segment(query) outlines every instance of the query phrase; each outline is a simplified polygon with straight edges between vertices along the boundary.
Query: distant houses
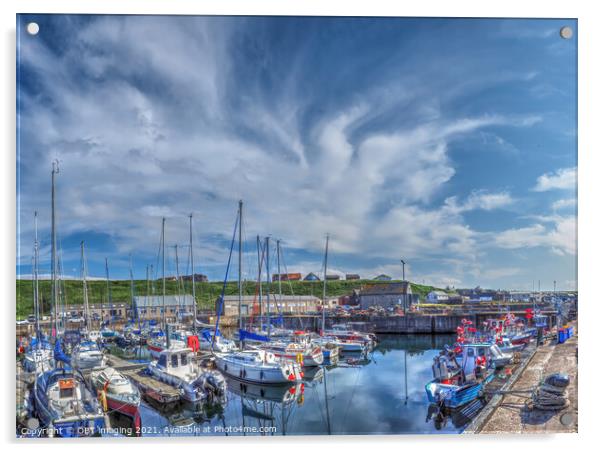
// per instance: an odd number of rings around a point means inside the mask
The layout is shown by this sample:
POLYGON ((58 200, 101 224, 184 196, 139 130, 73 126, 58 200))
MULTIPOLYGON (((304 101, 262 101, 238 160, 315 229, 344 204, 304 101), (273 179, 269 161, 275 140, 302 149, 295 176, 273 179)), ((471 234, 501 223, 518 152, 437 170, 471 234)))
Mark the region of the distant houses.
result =
POLYGON ((443 291, 441 291, 436 290, 428 293, 426 297, 426 302, 429 303, 444 303, 448 301, 449 297, 447 293, 443 291))
POLYGON ((326 280, 338 280, 340 279, 340 275, 336 274, 327 274, 326 276, 326 280))
MULTIPOLYGON (((207 276, 203 274, 195 273, 194 276, 194 281, 197 282, 206 282, 208 281, 208 277, 207 276)), ((191 275, 186 275, 181 278, 185 281, 192 281, 193 276, 191 275)))
POLYGON ((284 274, 273 274, 272 279, 272 281, 299 281, 303 278, 302 277, 301 273, 288 273, 284 274))
POLYGON ((360 275, 358 274, 346 274, 345 277, 346 280, 358 280, 360 279, 360 275))
POLYGON ((392 279, 391 277, 385 274, 381 274, 377 276, 372 280, 379 281, 391 281, 392 279))
POLYGON ((320 279, 317 275, 312 272, 305 276, 304 281, 320 281, 320 279))

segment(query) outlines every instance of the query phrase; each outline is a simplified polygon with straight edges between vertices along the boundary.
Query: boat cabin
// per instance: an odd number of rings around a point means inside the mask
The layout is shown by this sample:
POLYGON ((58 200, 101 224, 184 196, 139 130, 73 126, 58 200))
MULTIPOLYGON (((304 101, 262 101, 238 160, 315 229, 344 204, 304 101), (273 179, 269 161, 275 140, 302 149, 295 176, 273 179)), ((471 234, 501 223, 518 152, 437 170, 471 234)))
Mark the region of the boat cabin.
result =
POLYGON ((157 364, 157 367, 163 369, 170 374, 182 376, 193 373, 193 362, 194 354, 190 348, 172 348, 161 351, 157 364))

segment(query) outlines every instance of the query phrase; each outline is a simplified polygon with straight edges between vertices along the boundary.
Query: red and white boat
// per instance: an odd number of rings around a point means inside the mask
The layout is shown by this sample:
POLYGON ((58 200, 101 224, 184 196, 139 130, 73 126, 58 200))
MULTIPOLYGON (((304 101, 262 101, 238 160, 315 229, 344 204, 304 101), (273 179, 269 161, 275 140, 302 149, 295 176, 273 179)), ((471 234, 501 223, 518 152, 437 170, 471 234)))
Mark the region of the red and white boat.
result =
POLYGON ((97 391, 100 400, 105 411, 115 411, 127 416, 133 420, 136 431, 139 431, 141 424, 141 420, 139 412, 139 407, 141 398, 139 390, 130 381, 114 368, 108 367, 106 369, 91 372, 90 377, 90 381, 97 391))

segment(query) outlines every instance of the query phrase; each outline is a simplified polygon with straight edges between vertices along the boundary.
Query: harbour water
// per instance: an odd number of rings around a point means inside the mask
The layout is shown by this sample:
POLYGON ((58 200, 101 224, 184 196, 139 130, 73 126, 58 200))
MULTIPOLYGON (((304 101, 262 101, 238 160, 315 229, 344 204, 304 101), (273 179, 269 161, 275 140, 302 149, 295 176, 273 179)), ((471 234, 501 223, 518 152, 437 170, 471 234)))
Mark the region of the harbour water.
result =
MULTIPOLYGON (((229 380, 226 406, 210 407, 179 406, 164 413, 145 402, 141 407, 142 429, 139 433, 143 436, 224 435, 302 435, 458 433, 462 430, 467 419, 438 417, 428 419, 429 407, 423 386, 432 378, 431 361, 444 345, 453 343, 454 335, 384 335, 374 350, 366 356, 348 355, 341 358, 336 366, 325 366, 307 370, 303 385, 273 387, 244 384, 236 380, 229 380)), ((139 351, 130 359, 138 361, 147 355, 139 351)))

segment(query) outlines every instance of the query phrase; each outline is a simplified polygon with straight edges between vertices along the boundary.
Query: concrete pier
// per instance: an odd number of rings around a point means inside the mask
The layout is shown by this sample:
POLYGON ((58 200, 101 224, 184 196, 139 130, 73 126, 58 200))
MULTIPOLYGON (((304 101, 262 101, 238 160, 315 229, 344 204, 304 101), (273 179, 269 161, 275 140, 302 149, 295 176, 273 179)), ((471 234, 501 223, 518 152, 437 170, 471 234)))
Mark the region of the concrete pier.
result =
MULTIPOLYGON (((540 346, 523 368, 515 377, 509 386, 504 388, 504 393, 491 400, 489 406, 484 409, 466 429, 464 433, 566 433, 577 432, 577 415, 578 411, 577 388, 577 333, 562 345, 554 343, 540 346), (539 410, 531 406, 531 392, 540 382, 544 377, 554 373, 566 373, 570 378, 570 383, 567 390, 569 405, 564 409, 557 411, 549 411, 539 410)), ((573 326, 576 332, 576 324, 573 326)))

